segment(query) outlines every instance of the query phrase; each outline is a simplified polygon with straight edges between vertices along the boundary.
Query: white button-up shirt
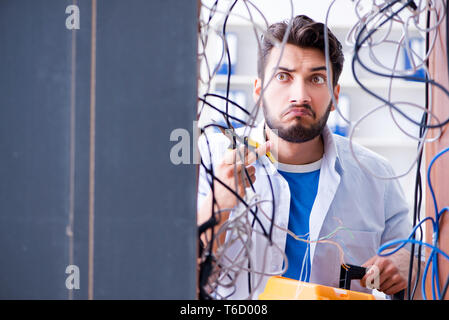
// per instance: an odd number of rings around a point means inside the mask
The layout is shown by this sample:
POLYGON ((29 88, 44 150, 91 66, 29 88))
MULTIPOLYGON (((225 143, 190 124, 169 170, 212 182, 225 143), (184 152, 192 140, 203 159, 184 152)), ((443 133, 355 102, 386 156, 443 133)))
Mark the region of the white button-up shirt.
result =
MULTIPOLYGON (((317 195, 311 211, 309 223, 311 273, 309 282, 338 288, 341 262, 361 265, 374 255, 382 244, 392 240, 407 238, 411 229, 411 222, 408 213, 408 207, 399 183, 396 179, 378 179, 359 166, 352 156, 348 139, 331 133, 327 126, 322 133, 324 144, 324 154, 322 160, 317 195), (340 247, 344 254, 342 258, 340 247)), ((254 164, 256 171, 255 191, 258 197, 252 201, 269 200, 260 202, 257 214, 260 223, 255 222, 253 228, 254 232, 250 233, 251 241, 235 240, 239 233, 231 228, 226 237, 227 241, 234 241, 226 250, 226 260, 220 262, 224 265, 228 265, 239 272, 230 274, 223 281, 231 281, 230 287, 220 286, 217 291, 221 297, 236 299, 257 299, 262 292, 269 277, 273 275, 281 275, 285 256, 284 252, 290 211, 290 191, 287 181, 277 172, 276 166, 265 156, 259 158, 254 164), (250 265, 250 276, 241 268, 248 268, 248 258, 250 265), (242 255, 247 260, 242 263, 242 255), (251 294, 249 289, 251 283, 251 294)), ((199 140, 199 150, 206 167, 218 165, 231 142, 224 134, 215 133, 201 136, 199 140)), ((379 176, 390 177, 395 175, 391 166, 386 159, 353 142, 354 153, 365 168, 379 176)), ((209 192, 211 178, 201 167, 198 189, 198 209, 209 192)), ((251 130, 250 139, 261 143, 265 142, 263 121, 259 126, 251 130)), ((232 211, 229 219, 240 219, 243 211, 252 223, 253 217, 242 203, 232 211)), ((361 287, 359 281, 353 281, 351 290, 368 292, 366 288, 361 287)), ((243 136, 248 129, 242 128, 235 130, 239 136, 243 136)))

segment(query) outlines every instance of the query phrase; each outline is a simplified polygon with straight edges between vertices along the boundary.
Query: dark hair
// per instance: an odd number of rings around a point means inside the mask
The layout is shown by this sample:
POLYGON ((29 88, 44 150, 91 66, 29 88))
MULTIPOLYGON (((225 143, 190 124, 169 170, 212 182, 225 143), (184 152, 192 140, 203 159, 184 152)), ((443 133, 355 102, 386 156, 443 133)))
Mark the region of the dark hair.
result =
MULTIPOLYGON (((325 53, 324 30, 324 24, 316 22, 310 18, 304 15, 298 15, 293 19, 286 43, 295 45, 304 48, 316 48, 325 53)), ((261 49, 258 55, 258 75, 261 79, 265 67, 266 67, 267 58, 274 45, 272 38, 282 42, 285 33, 288 28, 289 22, 285 21, 273 24, 268 28, 266 33, 262 38, 261 49)), ((329 41, 329 56, 333 74, 333 86, 337 84, 343 67, 344 57, 341 44, 331 31, 327 28, 329 41)))

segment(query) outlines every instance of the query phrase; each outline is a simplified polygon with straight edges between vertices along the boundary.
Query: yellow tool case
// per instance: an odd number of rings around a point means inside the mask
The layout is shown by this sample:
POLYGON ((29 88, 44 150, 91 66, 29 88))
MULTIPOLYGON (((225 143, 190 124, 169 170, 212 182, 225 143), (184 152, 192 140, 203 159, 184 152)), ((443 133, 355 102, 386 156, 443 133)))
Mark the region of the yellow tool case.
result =
POLYGON ((259 300, 375 300, 375 297, 371 294, 364 293, 338 288, 304 282, 278 276, 274 276, 269 279, 263 293, 259 295, 259 300))

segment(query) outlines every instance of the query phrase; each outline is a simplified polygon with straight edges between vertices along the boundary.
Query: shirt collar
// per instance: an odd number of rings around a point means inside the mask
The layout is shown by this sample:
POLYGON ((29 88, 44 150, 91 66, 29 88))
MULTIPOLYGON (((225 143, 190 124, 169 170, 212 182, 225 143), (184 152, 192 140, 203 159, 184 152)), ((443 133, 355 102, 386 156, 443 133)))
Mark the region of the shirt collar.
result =
POLYGON ((325 157, 329 163, 329 164, 333 164, 335 169, 339 172, 340 172, 344 170, 340 155, 339 154, 334 135, 331 131, 327 125, 326 125, 323 130, 322 134, 324 145, 324 153, 323 158, 325 157))

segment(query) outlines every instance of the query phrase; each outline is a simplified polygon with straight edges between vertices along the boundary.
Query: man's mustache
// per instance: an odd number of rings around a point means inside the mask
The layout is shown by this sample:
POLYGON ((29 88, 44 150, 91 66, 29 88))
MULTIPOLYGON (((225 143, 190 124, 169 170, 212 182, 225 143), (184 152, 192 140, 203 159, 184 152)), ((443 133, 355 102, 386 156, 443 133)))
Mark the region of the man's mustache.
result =
POLYGON ((307 110, 312 114, 313 118, 316 118, 316 114, 312 108, 309 104, 290 104, 282 114, 284 115, 288 112, 293 108, 303 108, 307 110))

